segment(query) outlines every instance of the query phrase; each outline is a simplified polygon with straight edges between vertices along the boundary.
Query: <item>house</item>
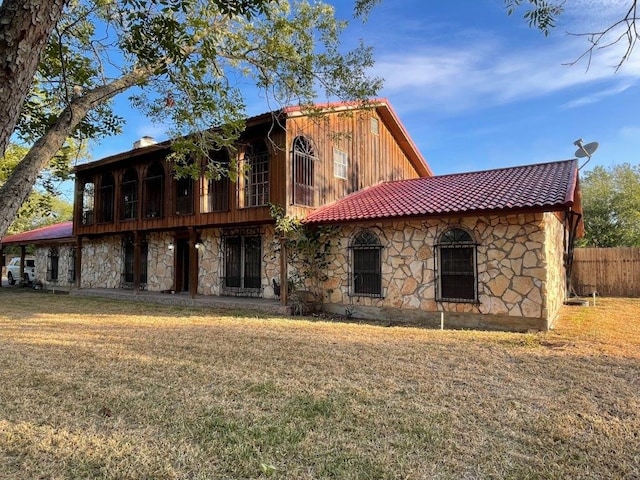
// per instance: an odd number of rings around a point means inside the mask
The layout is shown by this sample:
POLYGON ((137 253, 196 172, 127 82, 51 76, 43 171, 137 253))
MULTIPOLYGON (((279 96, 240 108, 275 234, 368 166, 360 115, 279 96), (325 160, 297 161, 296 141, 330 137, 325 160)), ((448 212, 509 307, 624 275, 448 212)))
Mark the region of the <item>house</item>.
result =
POLYGON ((577 160, 550 163, 381 183, 350 195, 310 213, 305 220, 306 225, 337 225, 340 248, 333 249, 323 288, 328 294, 323 307, 327 311, 357 316, 436 325, 443 319, 447 327, 516 330, 545 330, 550 329, 566 296, 574 239, 583 232, 577 160))
POLYGON ((583 232, 577 164, 575 160, 435 177, 388 102, 377 99, 371 106, 343 103, 328 105, 312 113, 299 108, 286 108, 248 119, 232 159, 228 151, 215 152, 208 160, 237 169, 237 182, 225 177, 178 178, 167 160, 171 142, 155 143, 145 139, 132 150, 77 167, 73 230, 76 259, 76 283, 79 288, 124 289, 175 292, 189 295, 238 296, 291 299, 287 280, 300 273, 276 227, 269 205, 279 205, 286 216, 302 218, 306 230, 330 232, 323 254, 322 275, 298 282, 297 291, 314 292, 313 300, 326 311, 350 316, 429 325, 525 331, 550 329, 566 296, 574 239, 583 232))
POLYGON ((238 182, 232 182, 227 178, 176 178, 171 166, 165 159, 170 150, 170 142, 145 146, 77 167, 74 233, 78 238, 79 284, 82 288, 123 288, 183 292, 191 294, 275 297, 274 282, 281 283, 280 241, 275 231, 269 204, 281 205, 288 215, 303 217, 321 205, 331 203, 351 193, 379 182, 432 175, 430 169, 387 102, 379 101, 367 108, 347 103, 329 105, 321 116, 298 108, 288 108, 247 119, 245 131, 237 142, 237 157, 233 163, 227 151, 216 152, 212 161, 238 167, 238 182))
MULTIPOLYGON (((3 237, 0 242, 0 252, 11 246, 20 247, 21 265, 25 266, 26 248, 33 245, 35 261, 35 283, 43 288, 63 290, 68 290, 76 285, 76 239, 73 233, 73 221, 68 221, 42 227, 29 231, 3 237)), ((22 267, 23 274, 18 277, 24 278, 24 267, 22 267)), ((4 260, 4 256, 0 256, 4 260)))

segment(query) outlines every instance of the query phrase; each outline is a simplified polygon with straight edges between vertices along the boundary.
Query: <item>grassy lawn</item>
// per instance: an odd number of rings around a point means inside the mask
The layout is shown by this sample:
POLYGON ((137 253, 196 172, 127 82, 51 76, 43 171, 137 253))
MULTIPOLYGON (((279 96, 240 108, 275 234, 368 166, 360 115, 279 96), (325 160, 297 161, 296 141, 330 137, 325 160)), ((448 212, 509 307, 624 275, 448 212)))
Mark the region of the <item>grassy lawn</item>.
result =
POLYGON ((640 479, 640 299, 600 299, 597 307, 566 307, 555 331, 544 334, 521 334, 393 328, 351 323, 334 323, 97 300, 2 288, 0 294, 0 476, 4 479, 219 479, 266 478, 289 479, 569 479, 640 479))

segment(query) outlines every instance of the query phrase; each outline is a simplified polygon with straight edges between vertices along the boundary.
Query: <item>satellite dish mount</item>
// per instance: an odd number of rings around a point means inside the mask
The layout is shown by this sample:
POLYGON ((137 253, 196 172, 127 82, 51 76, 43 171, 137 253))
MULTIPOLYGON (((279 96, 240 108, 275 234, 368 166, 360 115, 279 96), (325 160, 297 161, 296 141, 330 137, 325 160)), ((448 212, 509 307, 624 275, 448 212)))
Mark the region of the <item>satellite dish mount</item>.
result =
POLYGON ((598 148, 599 145, 598 142, 591 142, 587 144, 583 144, 583 140, 578 138, 573 144, 578 147, 574 155, 578 158, 587 158, 586 162, 578 169, 581 169, 590 161, 593 154, 598 148))

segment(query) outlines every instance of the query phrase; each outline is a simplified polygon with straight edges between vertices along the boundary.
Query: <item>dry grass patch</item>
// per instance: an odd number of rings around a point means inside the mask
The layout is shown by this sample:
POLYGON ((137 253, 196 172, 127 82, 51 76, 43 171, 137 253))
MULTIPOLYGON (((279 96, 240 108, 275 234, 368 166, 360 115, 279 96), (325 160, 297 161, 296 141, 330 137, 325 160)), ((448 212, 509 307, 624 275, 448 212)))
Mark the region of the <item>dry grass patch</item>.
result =
POLYGON ((0 369, 3 378, 0 393, 0 470, 5 478, 201 479, 210 478, 351 479, 496 478, 640 478, 640 300, 602 299, 597 307, 566 307, 555 331, 544 334, 521 334, 393 328, 289 319, 99 300, 3 289, 0 293, 0 369))

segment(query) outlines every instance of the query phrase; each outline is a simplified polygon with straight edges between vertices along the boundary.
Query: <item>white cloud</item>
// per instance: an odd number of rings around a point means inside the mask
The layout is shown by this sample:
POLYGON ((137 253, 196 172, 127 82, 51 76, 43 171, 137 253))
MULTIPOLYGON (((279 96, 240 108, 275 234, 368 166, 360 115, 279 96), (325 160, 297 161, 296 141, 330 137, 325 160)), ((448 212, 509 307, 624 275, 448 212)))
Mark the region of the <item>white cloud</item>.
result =
POLYGON ((603 90, 591 92, 588 96, 583 96, 565 103, 560 107, 565 108, 573 108, 580 107, 599 102, 607 97, 617 95, 631 88, 634 85, 627 83, 623 83, 603 90))
MULTIPOLYGON (((581 52, 581 39, 566 37, 555 42, 548 39, 538 48, 519 48, 513 44, 486 43, 482 46, 474 45, 468 48, 450 47, 423 48, 403 55, 397 53, 379 56, 373 73, 385 79, 385 94, 394 97, 409 93, 415 106, 431 108, 452 112, 536 98, 568 88, 606 82, 625 82, 627 86, 640 77, 640 62, 628 63, 616 74, 614 68, 618 60, 616 52, 605 49, 592 58, 588 70, 581 64, 569 66, 565 63, 576 57, 575 52, 581 52)), ((614 90, 621 87, 609 86, 606 90, 614 90)))

